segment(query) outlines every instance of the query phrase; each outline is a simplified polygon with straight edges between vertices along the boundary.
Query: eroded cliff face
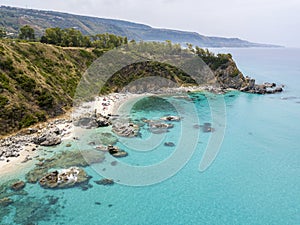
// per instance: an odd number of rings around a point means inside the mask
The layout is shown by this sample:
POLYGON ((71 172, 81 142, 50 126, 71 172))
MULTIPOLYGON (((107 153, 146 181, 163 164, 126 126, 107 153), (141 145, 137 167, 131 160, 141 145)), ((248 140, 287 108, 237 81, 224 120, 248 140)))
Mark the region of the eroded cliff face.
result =
MULTIPOLYGON (((0 135, 4 135, 32 125, 36 123, 45 121, 49 118, 58 116, 64 113, 72 107, 74 95, 78 84, 85 72, 94 61, 100 56, 97 52, 103 53, 104 49, 80 48, 67 48, 35 42, 24 42, 17 40, 2 39, 0 42, 0 135)), ((120 91, 127 87, 129 92, 134 91, 138 92, 146 90, 156 90, 157 86, 173 87, 192 86, 196 86, 197 82, 190 76, 183 71, 175 67, 165 63, 149 61, 145 62, 132 64, 122 69, 110 77, 99 92, 103 94, 120 91), (149 81, 150 77, 159 77, 162 79, 157 79, 149 81)), ((247 92, 260 94, 271 93, 282 91, 282 87, 276 87, 276 85, 257 85, 253 79, 243 76, 230 54, 220 54, 216 55, 208 51, 196 47, 197 51, 192 52, 200 57, 211 70, 215 76, 217 82, 216 86, 224 90, 230 88, 247 92)), ((179 52, 184 51, 177 44, 172 47, 171 43, 143 44, 148 45, 153 47, 155 51, 173 48, 179 52)))
MULTIPOLYGON (((213 71, 215 75, 217 81, 217 85, 223 89, 233 89, 238 90, 244 92, 258 94, 272 94, 280 92, 284 91, 283 90, 283 86, 278 86, 277 84, 268 82, 261 84, 256 84, 256 80, 252 78, 247 76, 244 76, 237 66, 233 59, 228 54, 228 61, 223 63, 217 68, 213 71)), ((213 67, 213 65, 209 63, 208 62, 208 66, 213 67)))
POLYGON ((246 86, 248 82, 243 75, 239 70, 237 67, 236 63, 232 60, 234 59, 229 58, 228 62, 222 65, 214 71, 215 76, 219 85, 224 88, 231 88, 236 89, 238 90, 244 86, 246 86))

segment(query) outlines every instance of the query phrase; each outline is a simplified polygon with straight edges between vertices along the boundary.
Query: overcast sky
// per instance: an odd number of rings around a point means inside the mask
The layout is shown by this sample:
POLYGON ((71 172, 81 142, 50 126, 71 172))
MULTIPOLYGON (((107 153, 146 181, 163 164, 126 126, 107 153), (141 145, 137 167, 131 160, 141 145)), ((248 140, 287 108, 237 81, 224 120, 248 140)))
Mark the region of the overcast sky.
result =
POLYGON ((147 24, 153 27, 177 29, 189 31, 195 31, 201 34, 212 36, 236 37, 248 40, 254 42, 276 44, 283 45, 289 47, 300 47, 300 0, 194 0, 151 0, 147 1, 141 0, 0 0, 0 5, 5 5, 41 9, 52 10, 84 15, 127 20, 147 24))

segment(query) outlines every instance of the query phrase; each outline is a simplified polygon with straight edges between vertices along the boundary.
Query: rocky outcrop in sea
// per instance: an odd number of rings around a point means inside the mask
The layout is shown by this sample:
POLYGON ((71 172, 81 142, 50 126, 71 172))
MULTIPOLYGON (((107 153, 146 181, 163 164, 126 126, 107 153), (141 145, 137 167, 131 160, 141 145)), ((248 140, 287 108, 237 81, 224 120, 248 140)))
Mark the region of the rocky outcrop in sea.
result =
POLYGON ((283 85, 279 86, 278 87, 276 83, 268 83, 268 82, 261 84, 256 84, 255 79, 251 79, 250 77, 247 77, 246 76, 244 85, 237 90, 239 90, 243 92, 258 94, 270 94, 279 93, 283 91, 283 85))
POLYGON ((57 188, 68 188, 73 187, 79 184, 86 183, 90 178, 83 169, 76 167, 71 167, 71 168, 60 170, 61 171, 56 170, 47 174, 39 180, 39 184, 44 188, 52 188, 50 189, 57 188))
POLYGON ((124 137, 134 137, 138 136, 139 132, 139 126, 133 123, 127 123, 115 122, 112 127, 112 131, 119 136, 124 137))

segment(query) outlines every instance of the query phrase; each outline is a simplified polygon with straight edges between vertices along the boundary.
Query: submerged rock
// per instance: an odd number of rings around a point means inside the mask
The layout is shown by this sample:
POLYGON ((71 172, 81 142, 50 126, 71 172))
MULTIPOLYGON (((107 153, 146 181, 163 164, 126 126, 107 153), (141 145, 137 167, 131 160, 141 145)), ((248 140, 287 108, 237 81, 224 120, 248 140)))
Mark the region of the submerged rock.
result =
POLYGON ((118 136, 125 137, 134 137, 138 136, 139 132, 139 128, 140 129, 138 125, 131 123, 122 123, 118 122, 112 125, 112 131, 118 135, 118 136))
POLYGON ((15 224, 29 225, 30 224, 41 224, 42 221, 46 221, 48 222, 54 219, 58 216, 60 216, 60 209, 59 204, 53 204, 49 201, 48 196, 44 196, 40 198, 36 197, 29 196, 18 200, 13 203, 13 207, 15 210, 13 219, 15 224))
POLYGON ((123 157, 125 157, 129 154, 123 150, 120 150, 118 147, 110 145, 110 146, 107 147, 108 150, 111 155, 118 158, 123 157))
POLYGON ((167 131, 175 126, 173 124, 163 123, 162 123, 153 122, 148 124, 149 126, 149 131, 155 134, 159 134, 169 132, 167 131))
POLYGON ((19 191, 23 189, 25 186, 25 182, 21 181, 16 181, 18 182, 13 183, 11 187, 11 189, 15 191, 19 191))
POLYGON ((101 132, 100 134, 97 134, 97 137, 102 145, 113 145, 117 143, 118 142, 118 138, 116 137, 111 133, 106 132, 104 133, 101 132))
POLYGON ((160 118, 161 120, 166 121, 180 121, 181 118, 178 116, 168 116, 160 118))
POLYGON ((193 128, 198 129, 202 128, 201 127, 201 125, 197 124, 193 125, 193 128))
POLYGON ((174 147, 176 145, 172 142, 166 142, 165 141, 164 146, 170 147, 174 147))
POLYGON ((98 181, 95 181, 96 184, 101 185, 113 185, 114 183, 113 179, 104 178, 98 181))
POLYGON ((4 207, 8 206, 13 203, 13 200, 11 198, 7 197, 0 199, 0 206, 4 207))
POLYGON ((42 187, 47 188, 68 188, 73 187, 79 184, 87 182, 90 178, 83 169, 76 167, 72 167, 68 169, 64 169, 60 171, 56 170, 52 172, 47 174, 39 180, 39 183, 42 187))
POLYGON ((196 129, 198 129, 202 128, 202 131, 205 133, 214 132, 215 130, 212 126, 212 124, 210 123, 205 123, 203 125, 195 124, 193 127, 196 129))
POLYGON ((35 183, 47 173, 50 169, 54 168, 58 168, 81 167, 85 167, 95 163, 99 163, 103 161, 105 157, 104 158, 104 153, 96 150, 86 150, 82 151, 77 150, 73 151, 65 151, 55 155, 52 157, 48 159, 44 159, 44 161, 38 165, 32 170, 27 173, 25 177, 26 177, 27 182, 31 183, 35 183))

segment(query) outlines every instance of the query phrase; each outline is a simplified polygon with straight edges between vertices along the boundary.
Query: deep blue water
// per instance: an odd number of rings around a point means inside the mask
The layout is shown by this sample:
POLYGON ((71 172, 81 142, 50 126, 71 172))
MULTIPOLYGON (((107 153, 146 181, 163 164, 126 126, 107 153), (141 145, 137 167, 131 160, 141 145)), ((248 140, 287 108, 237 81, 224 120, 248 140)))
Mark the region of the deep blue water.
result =
MULTIPOLYGON (((168 133, 162 135, 156 145, 152 142, 146 142, 151 135, 146 125, 141 129, 142 136, 135 139, 145 143, 140 147, 147 150, 147 146, 157 146, 148 152, 133 151, 125 140, 117 145, 129 152, 129 156, 119 161, 135 166, 148 166, 169 160, 180 145, 180 136, 192 141, 196 130, 198 135, 196 148, 190 159, 174 176, 169 176, 164 181, 151 185, 139 187, 121 184, 106 186, 97 185, 93 182, 101 178, 95 166, 86 168, 87 173, 93 177, 90 182, 94 186, 85 191, 78 188, 60 190, 44 190, 36 184, 26 186, 27 196, 19 197, 18 201, 28 201, 29 197, 34 197, 34 201, 43 202, 48 195, 60 197, 57 204, 51 206, 56 212, 55 217, 49 217, 49 222, 39 218, 38 224, 123 224, 137 225, 146 224, 281 224, 300 224, 300 79, 300 49, 281 49, 212 49, 216 52, 230 52, 244 74, 253 77, 259 82, 269 81, 285 85, 285 90, 282 94, 268 95, 257 95, 234 92, 224 95, 226 106, 226 124, 224 138, 218 155, 208 169, 202 172, 199 171, 199 163, 205 152, 211 133, 200 132, 191 125, 198 121, 192 120, 188 107, 192 104, 197 112, 199 123, 212 122, 212 117, 205 94, 190 94, 191 101, 174 97, 165 97, 166 102, 158 102, 154 99, 147 100, 150 108, 146 108, 135 106, 130 115, 134 120, 143 118, 156 119, 167 114, 176 114, 173 105, 180 105, 183 118, 182 122, 173 122, 174 126, 168 133), (164 147, 163 142, 174 142, 176 147, 164 147), (186 131, 183 127, 186 122, 190 127, 186 131)), ((4 218, 2 224, 12 224, 14 210, 9 217, 4 218)), ((190 152, 186 144, 180 150, 183 158, 190 152)), ((120 184, 124 175, 136 181, 131 172, 120 174, 120 184)), ((169 172, 166 170, 156 170, 157 176, 169 172)), ((216 130, 221 129, 218 124, 211 124, 216 130)), ((106 167, 108 172, 115 168, 106 167)), ((19 213, 25 211, 19 208, 19 213)))

